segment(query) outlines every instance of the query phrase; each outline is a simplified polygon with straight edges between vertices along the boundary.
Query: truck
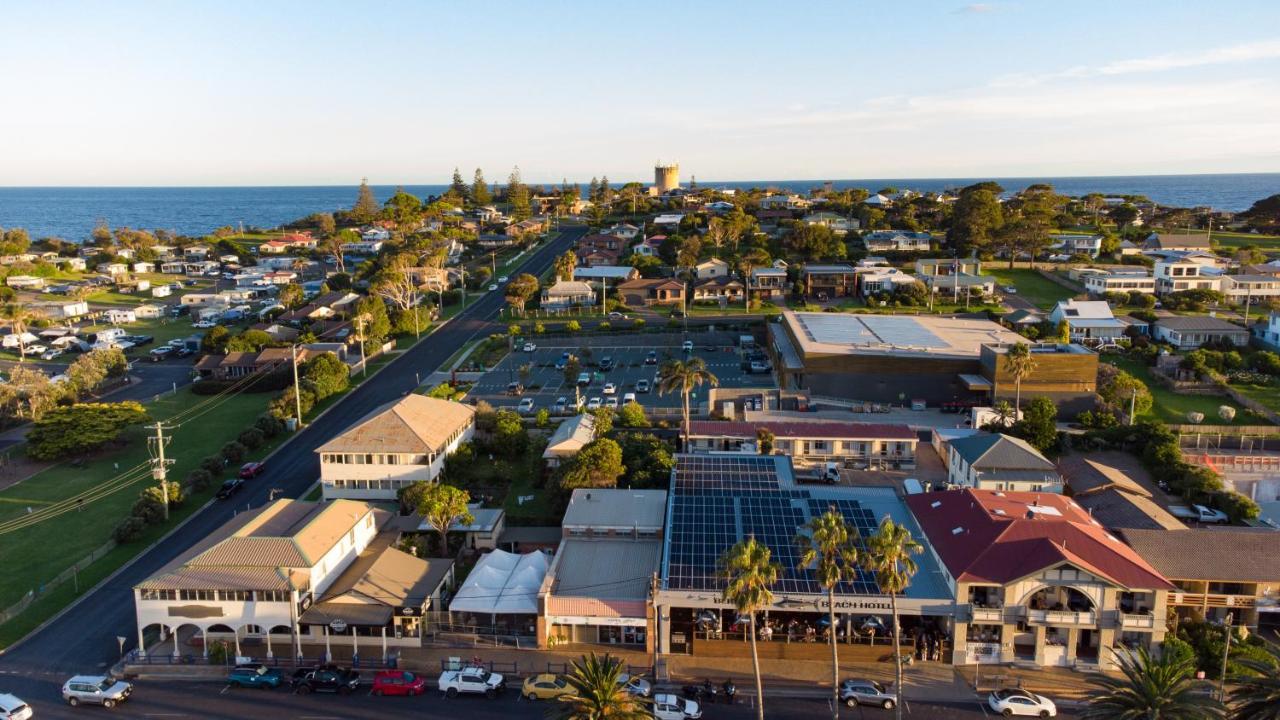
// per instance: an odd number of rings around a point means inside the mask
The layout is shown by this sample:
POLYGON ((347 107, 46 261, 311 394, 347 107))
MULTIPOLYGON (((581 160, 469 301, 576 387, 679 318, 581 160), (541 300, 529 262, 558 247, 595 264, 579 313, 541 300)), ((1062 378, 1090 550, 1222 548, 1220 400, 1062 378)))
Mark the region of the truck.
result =
POLYGON ((438 680, 438 688, 448 697, 456 697, 459 693, 476 694, 481 694, 490 699, 494 698, 506 689, 504 675, 491 672, 487 669, 482 667, 468 667, 460 670, 447 670, 441 673, 438 680))
POLYGON ((826 463, 795 468, 795 479, 799 482, 810 483, 840 484, 840 463, 834 462, 824 462, 826 463))
POLYGON ((1199 504, 1193 504, 1189 506, 1172 505, 1168 508, 1171 514, 1181 519, 1192 520, 1207 524, 1225 524, 1230 520, 1225 513, 1199 504))

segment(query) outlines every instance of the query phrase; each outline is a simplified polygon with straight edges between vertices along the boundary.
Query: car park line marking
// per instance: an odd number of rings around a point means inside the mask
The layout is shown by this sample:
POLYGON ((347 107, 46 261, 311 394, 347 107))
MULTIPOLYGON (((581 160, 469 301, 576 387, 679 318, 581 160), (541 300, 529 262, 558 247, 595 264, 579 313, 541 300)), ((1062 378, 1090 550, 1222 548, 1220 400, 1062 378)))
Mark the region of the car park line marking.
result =
POLYGON ((984 716, 985 717, 989 717, 986 706, 986 703, 979 700, 978 705, 984 716))

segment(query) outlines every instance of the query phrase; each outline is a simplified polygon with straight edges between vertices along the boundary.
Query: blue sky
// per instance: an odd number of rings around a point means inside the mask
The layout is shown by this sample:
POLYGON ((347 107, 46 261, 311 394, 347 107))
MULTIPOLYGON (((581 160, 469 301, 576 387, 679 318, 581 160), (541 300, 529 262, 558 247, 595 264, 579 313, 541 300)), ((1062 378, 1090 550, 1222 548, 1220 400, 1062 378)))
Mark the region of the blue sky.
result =
POLYGON ((516 163, 529 181, 649 178, 654 160, 674 160, 704 180, 1117 174, 1280 171, 1280 2, 857 2, 815 3, 381 2, 53 2, 6 5, 0 65, 5 112, 0 135, 0 185, 157 185, 350 184, 365 175, 378 184, 443 182, 455 166, 503 179, 516 163))

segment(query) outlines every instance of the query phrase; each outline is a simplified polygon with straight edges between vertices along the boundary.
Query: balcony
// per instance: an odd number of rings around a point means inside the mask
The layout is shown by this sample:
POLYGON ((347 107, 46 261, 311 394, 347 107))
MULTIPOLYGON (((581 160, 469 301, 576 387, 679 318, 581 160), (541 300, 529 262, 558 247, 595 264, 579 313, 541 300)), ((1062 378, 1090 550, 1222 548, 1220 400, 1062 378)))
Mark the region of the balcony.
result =
POLYGON ((1252 596, 1232 595, 1212 593, 1208 594, 1198 593, 1171 592, 1169 596, 1169 604, 1179 606, 1218 608, 1253 608, 1256 604, 1256 598, 1252 596))
POLYGON ((1084 612, 1029 609, 1027 618, 1030 623, 1058 626, 1077 626, 1081 627, 1097 625, 1097 615, 1093 612, 1084 612))
POLYGON ((1145 630, 1152 630, 1156 628, 1156 620, 1154 616, 1150 614, 1132 614, 1120 612, 1119 615, 1119 624, 1122 629, 1145 630))
MULTIPOLYGON (((968 608, 970 620, 976 623, 1001 623, 1005 621, 1006 609, 1002 608, 985 607, 975 604, 968 604, 968 608)), ((1010 610, 1009 615, 1016 614, 1010 610)))

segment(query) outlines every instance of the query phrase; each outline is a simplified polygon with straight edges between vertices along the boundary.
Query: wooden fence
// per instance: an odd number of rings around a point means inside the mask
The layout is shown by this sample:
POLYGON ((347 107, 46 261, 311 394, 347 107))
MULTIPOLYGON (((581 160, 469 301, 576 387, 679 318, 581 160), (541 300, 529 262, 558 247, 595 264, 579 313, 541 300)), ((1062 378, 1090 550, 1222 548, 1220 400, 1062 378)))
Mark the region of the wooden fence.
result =
POLYGON ((103 557, 116 547, 115 541, 111 540, 95 550, 89 555, 81 559, 46 583, 27 592, 20 601, 0 611, 0 624, 10 621, 25 610, 36 600, 58 587, 69 581, 78 581, 78 571, 86 568, 91 564, 103 557))

